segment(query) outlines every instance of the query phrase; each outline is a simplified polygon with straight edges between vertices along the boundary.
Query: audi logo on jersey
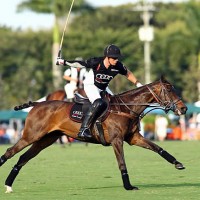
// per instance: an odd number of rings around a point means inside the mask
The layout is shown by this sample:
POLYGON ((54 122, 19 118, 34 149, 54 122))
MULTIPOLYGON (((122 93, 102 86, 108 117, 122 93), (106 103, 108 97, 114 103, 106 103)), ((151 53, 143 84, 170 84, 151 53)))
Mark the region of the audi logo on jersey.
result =
POLYGON ((96 78, 98 79, 105 80, 109 80, 109 81, 113 79, 113 76, 108 75, 104 74, 96 74, 96 78))

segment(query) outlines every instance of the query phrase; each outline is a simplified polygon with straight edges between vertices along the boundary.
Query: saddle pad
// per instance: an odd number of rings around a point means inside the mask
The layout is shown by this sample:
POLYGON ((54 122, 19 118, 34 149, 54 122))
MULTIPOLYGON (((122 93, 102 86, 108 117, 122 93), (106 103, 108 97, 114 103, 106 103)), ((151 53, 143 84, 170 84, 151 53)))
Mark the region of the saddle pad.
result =
POLYGON ((83 122, 82 121, 83 116, 83 112, 82 105, 80 104, 73 104, 70 111, 70 119, 79 123, 83 122))
MULTIPOLYGON (((86 104, 82 104, 76 103, 72 105, 70 112, 70 119, 73 121, 80 123, 82 122, 83 118, 84 117, 86 113, 89 108, 90 104, 84 103, 86 104)), ((102 115, 99 119, 99 121, 103 122, 107 117, 109 113, 110 112, 106 112, 110 109, 108 109, 104 111, 102 115)))

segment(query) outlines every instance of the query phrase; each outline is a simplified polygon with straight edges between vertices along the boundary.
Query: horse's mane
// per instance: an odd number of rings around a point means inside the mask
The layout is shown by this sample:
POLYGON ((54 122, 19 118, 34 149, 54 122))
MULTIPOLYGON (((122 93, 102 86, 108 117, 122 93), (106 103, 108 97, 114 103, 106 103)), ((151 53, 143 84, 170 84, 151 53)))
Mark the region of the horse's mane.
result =
POLYGON ((136 96, 142 92, 143 91, 147 89, 146 85, 147 86, 151 86, 158 83, 159 82, 161 81, 159 80, 153 82, 152 83, 146 84, 140 87, 131 89, 132 90, 128 90, 117 94, 112 97, 114 98, 120 96, 120 97, 127 96, 135 94, 136 96))

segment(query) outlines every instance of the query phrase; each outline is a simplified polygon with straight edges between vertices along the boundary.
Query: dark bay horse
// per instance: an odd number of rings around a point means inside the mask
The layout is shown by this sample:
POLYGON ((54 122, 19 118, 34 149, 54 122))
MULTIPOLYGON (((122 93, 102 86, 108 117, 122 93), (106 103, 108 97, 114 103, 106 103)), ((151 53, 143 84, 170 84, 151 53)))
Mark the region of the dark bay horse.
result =
MULTIPOLYGON (((59 89, 61 90, 57 90, 51 93, 46 96, 46 101, 60 100, 62 101, 66 100, 67 102, 67 98, 65 90, 59 89)), ((84 89, 80 88, 76 88, 78 89, 75 89, 74 93, 78 93, 84 97, 86 97, 86 95, 84 89)), ((64 147, 64 143, 62 139, 62 137, 61 135, 58 139, 60 144, 64 147)), ((66 135, 68 143, 71 145, 71 139, 70 137, 66 135)), ((86 144, 85 142, 86 146, 88 145, 87 141, 86 144)))
POLYGON ((57 90, 47 95, 46 98, 47 101, 56 100, 64 100, 66 98, 66 94, 65 90, 57 90))
MULTIPOLYGON (((124 141, 131 145, 136 145, 153 151, 175 166, 175 168, 180 170, 185 168, 178 160, 162 148, 142 136, 139 131, 139 122, 141 113, 148 107, 152 105, 160 105, 166 112, 172 110, 177 115, 185 114, 187 110, 186 106, 176 93, 174 88, 168 81, 161 77, 161 79, 152 83, 143 86, 117 95, 111 96, 110 101, 110 106, 108 116, 102 124, 103 125, 105 141, 113 147, 121 174, 124 188, 127 190, 137 190, 138 188, 131 185, 129 178, 124 156, 123 143, 124 141)), ((13 183, 21 168, 31 159, 38 155, 42 150, 51 145, 63 134, 76 139, 81 124, 71 120, 69 114, 72 103, 61 101, 46 101, 44 102, 32 102, 16 107, 16 111, 25 107, 33 106, 26 119, 24 130, 21 139, 13 146, 7 149, 7 151, 0 158, 0 167, 9 159, 26 147, 32 145, 25 153, 21 155, 18 161, 11 171, 4 184, 7 186, 7 192, 11 192, 13 183)), ((101 140, 97 134, 95 128, 92 128, 93 137, 92 141, 85 141, 94 143, 101 144, 101 140)))
MULTIPOLYGON (((62 89, 58 90, 57 90, 47 95, 46 99, 47 101, 56 100, 64 100, 68 97, 66 97, 66 93, 65 90, 60 90, 62 89)), ((73 92, 77 92, 83 96, 86 97, 86 95, 84 89, 80 88, 77 89, 73 92)))

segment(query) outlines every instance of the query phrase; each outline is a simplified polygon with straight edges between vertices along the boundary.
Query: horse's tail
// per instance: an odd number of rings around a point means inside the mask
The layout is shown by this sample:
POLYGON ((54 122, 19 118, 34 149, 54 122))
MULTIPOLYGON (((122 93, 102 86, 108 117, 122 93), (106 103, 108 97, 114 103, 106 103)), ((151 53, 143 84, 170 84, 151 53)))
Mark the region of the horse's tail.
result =
POLYGON ((17 106, 14 107, 15 112, 16 111, 21 110, 27 108, 32 107, 38 104, 40 102, 34 102, 30 101, 27 103, 25 103, 21 105, 17 106))

